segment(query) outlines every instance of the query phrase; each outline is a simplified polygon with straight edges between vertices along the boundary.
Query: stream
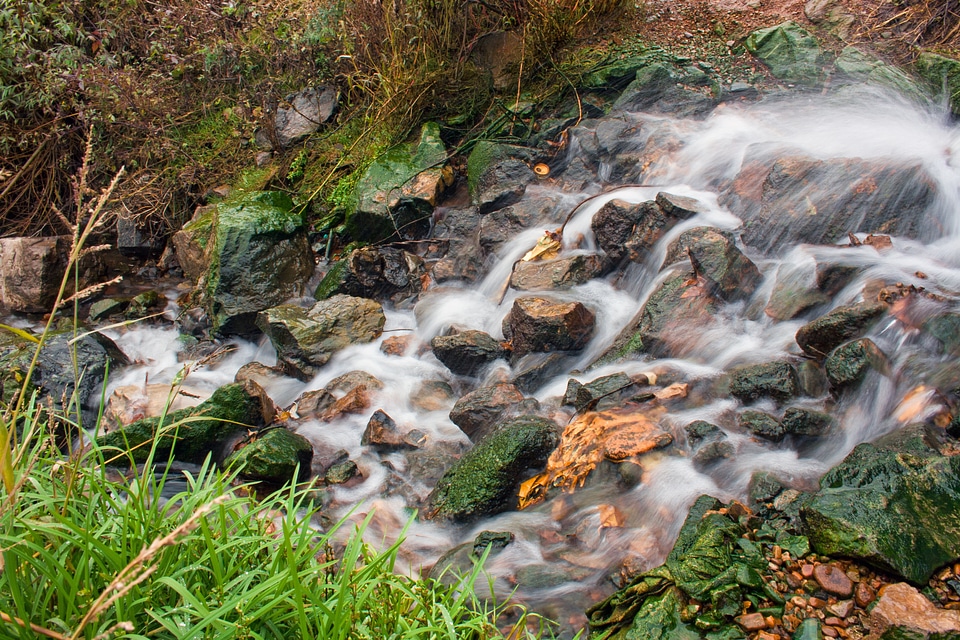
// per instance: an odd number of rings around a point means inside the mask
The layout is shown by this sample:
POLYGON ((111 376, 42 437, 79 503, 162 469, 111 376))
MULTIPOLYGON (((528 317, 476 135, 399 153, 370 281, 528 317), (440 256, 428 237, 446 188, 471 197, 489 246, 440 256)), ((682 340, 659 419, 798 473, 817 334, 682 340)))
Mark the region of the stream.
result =
MULTIPOLYGON (((557 203, 539 222, 500 246, 478 283, 446 282, 430 286, 412 306, 388 309, 382 338, 338 352, 309 383, 280 377, 264 386, 278 407, 290 407, 304 391, 320 389, 342 374, 361 369, 384 383, 364 413, 344 415, 331 422, 301 421, 295 429, 314 444, 315 465, 344 449, 360 468, 362 480, 328 490, 327 516, 359 522, 373 511, 365 539, 379 549, 391 543, 407 523, 399 570, 429 569, 443 553, 485 531, 511 531, 516 540, 490 559, 485 568, 499 602, 509 597, 558 622, 568 635, 585 625, 584 608, 613 592, 622 565, 641 572, 664 561, 689 507, 700 494, 745 501, 752 474, 767 470, 792 489, 815 489, 819 477, 857 445, 945 409, 931 375, 954 361, 938 341, 918 328, 925 313, 956 309, 960 288, 960 166, 960 133, 939 108, 874 90, 852 89, 827 95, 798 94, 746 104, 723 104, 705 119, 673 119, 667 115, 627 114, 608 117, 630 133, 617 136, 617 162, 600 157, 596 172, 601 180, 583 186, 560 178, 531 184, 523 197, 557 203), (478 381, 456 377, 429 351, 416 348, 452 328, 481 330, 503 341, 502 323, 517 297, 531 294, 509 289, 501 302, 497 298, 514 265, 547 230, 565 226, 563 255, 599 252, 590 221, 605 203, 615 199, 635 203, 653 200, 660 191, 693 198, 701 204, 700 213, 671 227, 640 262, 569 289, 548 293, 554 299, 580 302, 596 314, 596 332, 565 373, 550 378, 531 393, 545 413, 563 425, 574 413, 559 403, 571 377, 583 383, 614 373, 654 373, 659 379, 689 384, 687 397, 665 403, 657 423, 674 437, 673 445, 644 455, 635 482, 624 483, 598 469, 579 491, 556 495, 535 506, 462 525, 410 520, 417 505, 431 490, 404 453, 381 453, 361 445, 361 435, 372 413, 381 408, 399 424, 421 430, 429 442, 466 448, 470 442, 448 416, 458 394, 513 376, 506 360, 487 367, 478 381), (879 283, 919 287, 940 297, 887 315, 866 334, 889 358, 889 370, 869 372, 856 393, 795 398, 792 405, 831 413, 837 424, 826 436, 768 441, 743 432, 733 419, 742 404, 722 388, 723 374, 735 366, 801 357, 794 335, 801 326, 833 308, 875 296, 879 283), (846 232, 859 230, 855 221, 836 242, 805 243, 796 235, 833 223, 813 208, 803 220, 760 217, 744 228, 735 191, 743 169, 755 157, 799 157, 823 161, 842 159, 904 163, 920 167, 934 194, 925 204, 923 224, 908 236, 893 234, 891 246, 850 245, 846 232), (739 245, 764 276, 749 299, 723 304, 708 325, 674 332, 670 357, 632 359, 593 367, 671 271, 663 262, 671 244, 683 231, 704 226, 748 234, 756 241, 739 245), (817 268, 848 267, 856 274, 827 300, 779 322, 764 312, 784 282, 808 283, 817 268), (736 454, 707 466, 695 464, 683 427, 698 419, 722 426, 736 454), (422 402, 422 383, 445 381, 458 393, 433 404, 422 402), (413 345, 401 357, 382 353, 382 340, 411 334, 413 345), (632 152, 641 165, 622 181, 623 159, 632 152), (621 516, 613 526, 606 520, 611 508, 621 516), (616 181, 654 185, 617 187, 616 181)), ((134 364, 110 377, 107 393, 124 384, 169 383, 182 368, 180 335, 171 324, 106 330, 134 364)), ((252 361, 274 366, 278 357, 265 338, 257 343, 234 339, 226 356, 190 372, 186 385, 207 393, 233 380, 238 368, 252 361)), ((590 132, 602 129, 606 121, 592 121, 572 130, 563 161, 569 167, 588 152, 590 132)), ((778 412, 772 400, 759 400, 752 408, 778 412)), ((170 291, 167 317, 176 316, 176 291, 170 291)))

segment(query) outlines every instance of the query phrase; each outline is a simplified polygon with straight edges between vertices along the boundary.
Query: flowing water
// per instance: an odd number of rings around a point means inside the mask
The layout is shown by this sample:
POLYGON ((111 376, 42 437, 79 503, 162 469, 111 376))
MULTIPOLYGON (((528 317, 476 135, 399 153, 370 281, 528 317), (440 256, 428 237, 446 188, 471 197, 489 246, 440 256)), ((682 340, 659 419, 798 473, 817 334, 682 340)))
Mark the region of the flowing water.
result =
MULTIPOLYGON (((431 491, 403 454, 380 455, 359 441, 372 411, 383 409, 400 425, 419 428, 432 442, 469 443, 447 415, 456 397, 432 411, 416 407, 421 382, 443 380, 463 394, 477 383, 457 379, 430 353, 411 348, 405 356, 386 356, 379 345, 387 337, 412 333, 421 344, 452 327, 482 330, 502 340, 501 323, 520 293, 511 289, 500 303, 498 295, 514 264, 546 230, 558 228, 576 207, 563 235, 566 252, 596 250, 590 224, 593 214, 613 197, 636 203, 652 199, 661 191, 693 197, 705 206, 703 212, 671 229, 642 264, 550 296, 564 300, 578 300, 597 314, 597 332, 568 373, 552 378, 532 394, 554 417, 569 418, 557 405, 571 376, 583 382, 616 372, 654 372, 664 379, 688 382, 694 390, 685 400, 670 403, 659 422, 676 437, 672 447, 643 457, 640 481, 626 489, 606 477, 522 512, 510 512, 465 526, 413 521, 407 530, 402 559, 410 569, 429 568, 442 553, 485 530, 514 532, 516 540, 488 562, 486 569, 500 599, 508 595, 560 622, 567 631, 583 626, 583 609, 615 590, 614 578, 625 561, 636 570, 657 566, 668 552, 690 504, 704 492, 725 499, 744 499, 751 474, 765 469, 796 488, 814 488, 820 475, 857 445, 942 409, 934 390, 913 392, 926 374, 950 364, 951 357, 915 323, 893 313, 867 334, 891 359, 888 374, 870 373, 856 394, 797 398, 793 405, 829 410, 840 426, 819 441, 785 440, 778 444, 746 436, 730 424, 739 402, 715 390, 714 382, 733 366, 798 356, 794 333, 806 322, 836 306, 862 299, 874 282, 913 284, 947 297, 936 308, 955 308, 960 285, 960 171, 954 158, 960 151, 960 133, 938 109, 870 91, 786 98, 749 105, 724 105, 704 120, 671 120, 665 116, 622 116, 645 124, 621 145, 649 149, 649 130, 668 131, 675 144, 654 158, 641 177, 659 186, 615 189, 599 184, 573 192, 542 182, 529 187, 525 198, 560 197, 551 215, 501 247, 481 283, 433 286, 409 310, 388 309, 384 338, 339 352, 308 384, 288 379, 267 386, 277 405, 288 406, 304 391, 322 388, 338 375, 363 369, 384 382, 366 414, 344 416, 330 423, 307 421, 296 428, 313 443, 319 459, 345 448, 364 474, 362 482, 330 490, 327 512, 334 519, 348 514, 355 521, 375 511, 366 538, 377 547, 391 542, 410 519, 416 500, 431 491), (604 352, 670 270, 660 271, 669 243, 686 229, 706 225, 736 231, 742 221, 722 204, 720 191, 736 178, 752 148, 768 153, 828 158, 895 159, 921 164, 936 186, 927 224, 914 240, 895 236, 890 249, 781 243, 764 253, 743 247, 765 277, 752 299, 722 307, 711 325, 684 336, 683 358, 633 360, 591 369, 590 365, 604 352), (778 278, 800 282, 812 279, 814 264, 857 266, 859 275, 828 302, 793 320, 776 322, 762 312, 778 278), (699 418, 725 427, 737 455, 700 472, 692 464, 682 427, 699 418), (604 526, 601 505, 613 505, 623 516, 622 526, 604 526)), ((110 334, 137 365, 113 376, 110 387, 143 382, 169 382, 180 369, 178 333, 172 328, 132 328, 110 334)), ((231 380, 239 367, 253 359, 271 366, 277 358, 268 342, 234 342, 237 349, 218 362, 190 373, 189 385, 210 391, 231 380)), ((486 371, 481 383, 510 378, 509 364, 499 361, 486 371)), ((580 150, 574 136, 568 150, 572 160, 580 150)), ((761 401, 756 407, 775 413, 775 405, 761 401)), ((610 167, 601 165, 599 175, 610 175, 610 167)))

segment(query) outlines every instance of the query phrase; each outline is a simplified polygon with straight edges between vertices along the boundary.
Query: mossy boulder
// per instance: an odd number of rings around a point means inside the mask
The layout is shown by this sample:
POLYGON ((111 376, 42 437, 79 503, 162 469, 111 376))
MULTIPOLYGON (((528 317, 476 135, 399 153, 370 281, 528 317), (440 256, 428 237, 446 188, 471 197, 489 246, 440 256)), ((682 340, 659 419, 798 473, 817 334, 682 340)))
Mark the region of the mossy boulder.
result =
POLYGON ((944 457, 916 437, 908 441, 909 448, 898 442, 859 445, 836 467, 822 477, 819 491, 811 496, 801 510, 801 516, 812 545, 817 553, 856 559, 883 571, 896 574, 916 584, 924 585, 938 568, 960 556, 960 457, 944 457))
POLYGON ((779 25, 755 31, 748 35, 744 43, 746 50, 767 66, 775 77, 786 82, 808 85, 813 85, 817 83, 821 74, 820 64, 821 58, 821 50, 817 39, 795 22, 789 21, 779 25))
POLYGON ((136 463, 145 461, 151 450, 151 443, 156 439, 155 451, 157 459, 166 458, 172 451, 174 459, 200 464, 210 453, 216 458, 229 438, 246 427, 255 427, 263 424, 262 402, 259 394, 251 392, 244 384, 230 384, 221 387, 206 401, 197 406, 175 411, 162 418, 146 418, 98 437, 97 442, 99 446, 113 447, 127 451, 136 463))
MULTIPOLYGON (((37 345, 32 341, 12 333, 0 330, 0 407, 4 408, 14 401, 23 387, 29 367, 37 345)), ((26 386, 27 398, 37 387, 32 382, 26 386)))
POLYGON ((495 431, 483 439, 448 470, 439 481, 428 499, 424 514, 428 518, 464 522, 516 508, 518 487, 526 470, 542 466, 559 443, 559 428, 554 422, 540 417, 527 415, 502 423, 495 431))
POLYGON ((796 407, 790 407, 784 413, 780 421, 781 426, 785 434, 801 436, 821 436, 833 426, 835 420, 828 414, 813 410, 796 407))
POLYGON ((798 394, 798 385, 796 372, 791 363, 780 361, 738 367, 732 372, 730 382, 730 391, 732 395, 744 402, 752 402, 761 398, 768 397, 783 403, 798 394))
POLYGON ((937 315, 925 321, 922 327, 924 331, 937 339, 943 346, 945 352, 955 356, 960 355, 960 314, 956 313, 946 313, 937 315))
POLYGON ((757 266, 738 249, 732 233, 712 227, 697 227, 682 233, 669 247, 664 263, 668 264, 688 257, 698 276, 705 278, 711 291, 725 300, 730 301, 744 300, 752 296, 762 278, 757 266))
POLYGON ((477 374, 490 363, 505 356, 506 352, 501 343, 485 332, 474 330, 468 330, 446 336, 437 336, 430 342, 434 355, 456 375, 472 376, 477 374))
POLYGON ((261 312, 257 318, 257 325, 268 336, 277 352, 279 363, 285 372, 306 381, 317 373, 320 367, 327 363, 333 354, 353 344, 370 342, 380 336, 385 322, 385 317, 382 306, 373 300, 339 294, 318 302, 308 309, 294 305, 280 305, 261 312))
POLYGON ((881 372, 886 372, 889 368, 886 356, 873 341, 867 338, 862 338, 840 346, 831 353, 825 361, 824 366, 826 374, 831 386, 835 391, 839 391, 856 386, 860 383, 871 368, 881 372))
POLYGON ((468 187, 472 203, 478 207, 481 214, 492 212, 513 204, 521 199, 528 184, 536 180, 536 176, 529 166, 530 156, 527 150, 517 147, 486 141, 478 141, 467 159, 467 169, 468 187))
POLYGON ((316 289, 314 298, 324 300, 336 294, 343 294, 381 300, 387 299, 397 303, 417 295, 422 289, 426 271, 424 262, 419 256, 395 247, 366 247, 352 251, 347 258, 336 263, 327 273, 316 289))
POLYGON ((924 50, 917 58, 916 67, 919 73, 929 84, 935 94, 948 102, 954 115, 960 115, 960 60, 924 50))
POLYGON ((744 410, 738 417, 738 425, 743 429, 755 435, 769 440, 778 441, 782 439, 785 434, 784 429, 777 418, 765 412, 754 410, 744 410))
POLYGON ((354 239, 363 242, 379 242, 392 237, 405 239, 422 238, 429 232, 431 214, 443 189, 452 175, 442 167, 447 160, 447 152, 440 135, 439 124, 426 122, 422 128, 418 142, 397 145, 387 150, 373 162, 359 178, 353 194, 353 209, 349 214, 345 223, 347 233, 354 239))
POLYGON ((913 78, 898 67, 888 64, 880 59, 852 46, 845 47, 835 61, 836 69, 852 79, 863 82, 892 89, 903 95, 918 98, 924 95, 913 78))
POLYGON ((248 479, 278 484, 289 482, 304 477, 309 473, 313 452, 312 446, 306 438, 283 428, 274 428, 266 431, 254 440, 228 456, 224 462, 225 466, 239 468, 241 476, 248 479))
POLYGON ((826 314, 804 325, 797 331, 796 340, 801 349, 806 353, 817 358, 824 358, 834 349, 845 342, 861 336, 887 312, 887 306, 877 302, 862 302, 838 307, 826 314))
POLYGON ((249 193, 237 200, 219 204, 216 212, 212 232, 206 251, 207 266, 203 281, 205 303, 214 331, 226 334, 253 332, 256 328, 254 323, 257 313, 303 293, 304 286, 315 268, 301 213, 294 211, 293 203, 285 193, 271 191, 249 193))

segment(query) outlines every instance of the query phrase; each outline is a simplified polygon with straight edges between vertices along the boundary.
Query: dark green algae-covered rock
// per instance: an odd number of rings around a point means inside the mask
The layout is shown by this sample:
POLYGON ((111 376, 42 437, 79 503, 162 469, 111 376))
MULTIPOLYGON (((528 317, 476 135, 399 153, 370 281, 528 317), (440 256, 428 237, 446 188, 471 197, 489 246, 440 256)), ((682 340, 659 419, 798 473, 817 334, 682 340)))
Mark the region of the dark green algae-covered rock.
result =
POLYGON ((98 446, 115 447, 129 452, 136 462, 144 462, 151 450, 151 445, 158 432, 163 431, 156 444, 156 457, 166 457, 173 449, 173 458, 182 461, 200 463, 211 453, 215 454, 229 437, 246 426, 260 426, 263 422, 260 399, 248 393, 243 384, 231 384, 218 388, 210 398, 199 405, 170 413, 161 422, 161 418, 144 418, 118 430, 97 437, 98 446))
POLYGON ((224 466, 240 468, 241 477, 280 484, 295 479, 299 469, 299 477, 304 477, 309 471, 313 453, 312 445, 307 439, 284 428, 274 428, 265 431, 255 440, 227 457, 224 466))
POLYGON ((807 533, 816 553, 854 558, 886 572, 897 574, 916 584, 925 584, 938 568, 960 557, 960 456, 943 457, 920 437, 898 438, 898 443, 861 444, 852 451, 843 462, 822 477, 819 491, 808 500, 800 511, 807 533))
POLYGON ((743 630, 733 621, 745 600, 760 604, 782 605, 782 599, 765 584, 760 573, 767 563, 756 543, 742 537, 747 528, 718 509, 723 505, 711 496, 701 496, 691 508, 675 545, 664 564, 635 578, 630 584, 587 611, 592 640, 691 639, 723 639, 744 638, 743 630), (692 599, 702 604, 696 608, 689 608, 692 599))
POLYGON ((542 466, 559 443, 559 427, 552 421, 532 415, 526 415, 504 422, 493 432, 482 439, 443 475, 428 499, 424 515, 431 519, 451 520, 463 522, 508 510, 516 506, 518 488, 525 470, 542 466))

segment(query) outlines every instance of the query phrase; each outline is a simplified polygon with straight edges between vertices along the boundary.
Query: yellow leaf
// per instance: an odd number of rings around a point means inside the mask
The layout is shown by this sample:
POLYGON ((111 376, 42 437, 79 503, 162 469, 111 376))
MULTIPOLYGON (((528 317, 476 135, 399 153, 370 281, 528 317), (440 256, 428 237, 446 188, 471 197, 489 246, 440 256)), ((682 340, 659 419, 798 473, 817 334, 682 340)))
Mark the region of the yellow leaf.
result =
POLYGON ((562 237, 559 230, 554 232, 548 231, 545 232, 544 236, 540 238, 534 248, 527 252, 520 261, 524 262, 539 261, 552 259, 558 255, 562 246, 562 237))

